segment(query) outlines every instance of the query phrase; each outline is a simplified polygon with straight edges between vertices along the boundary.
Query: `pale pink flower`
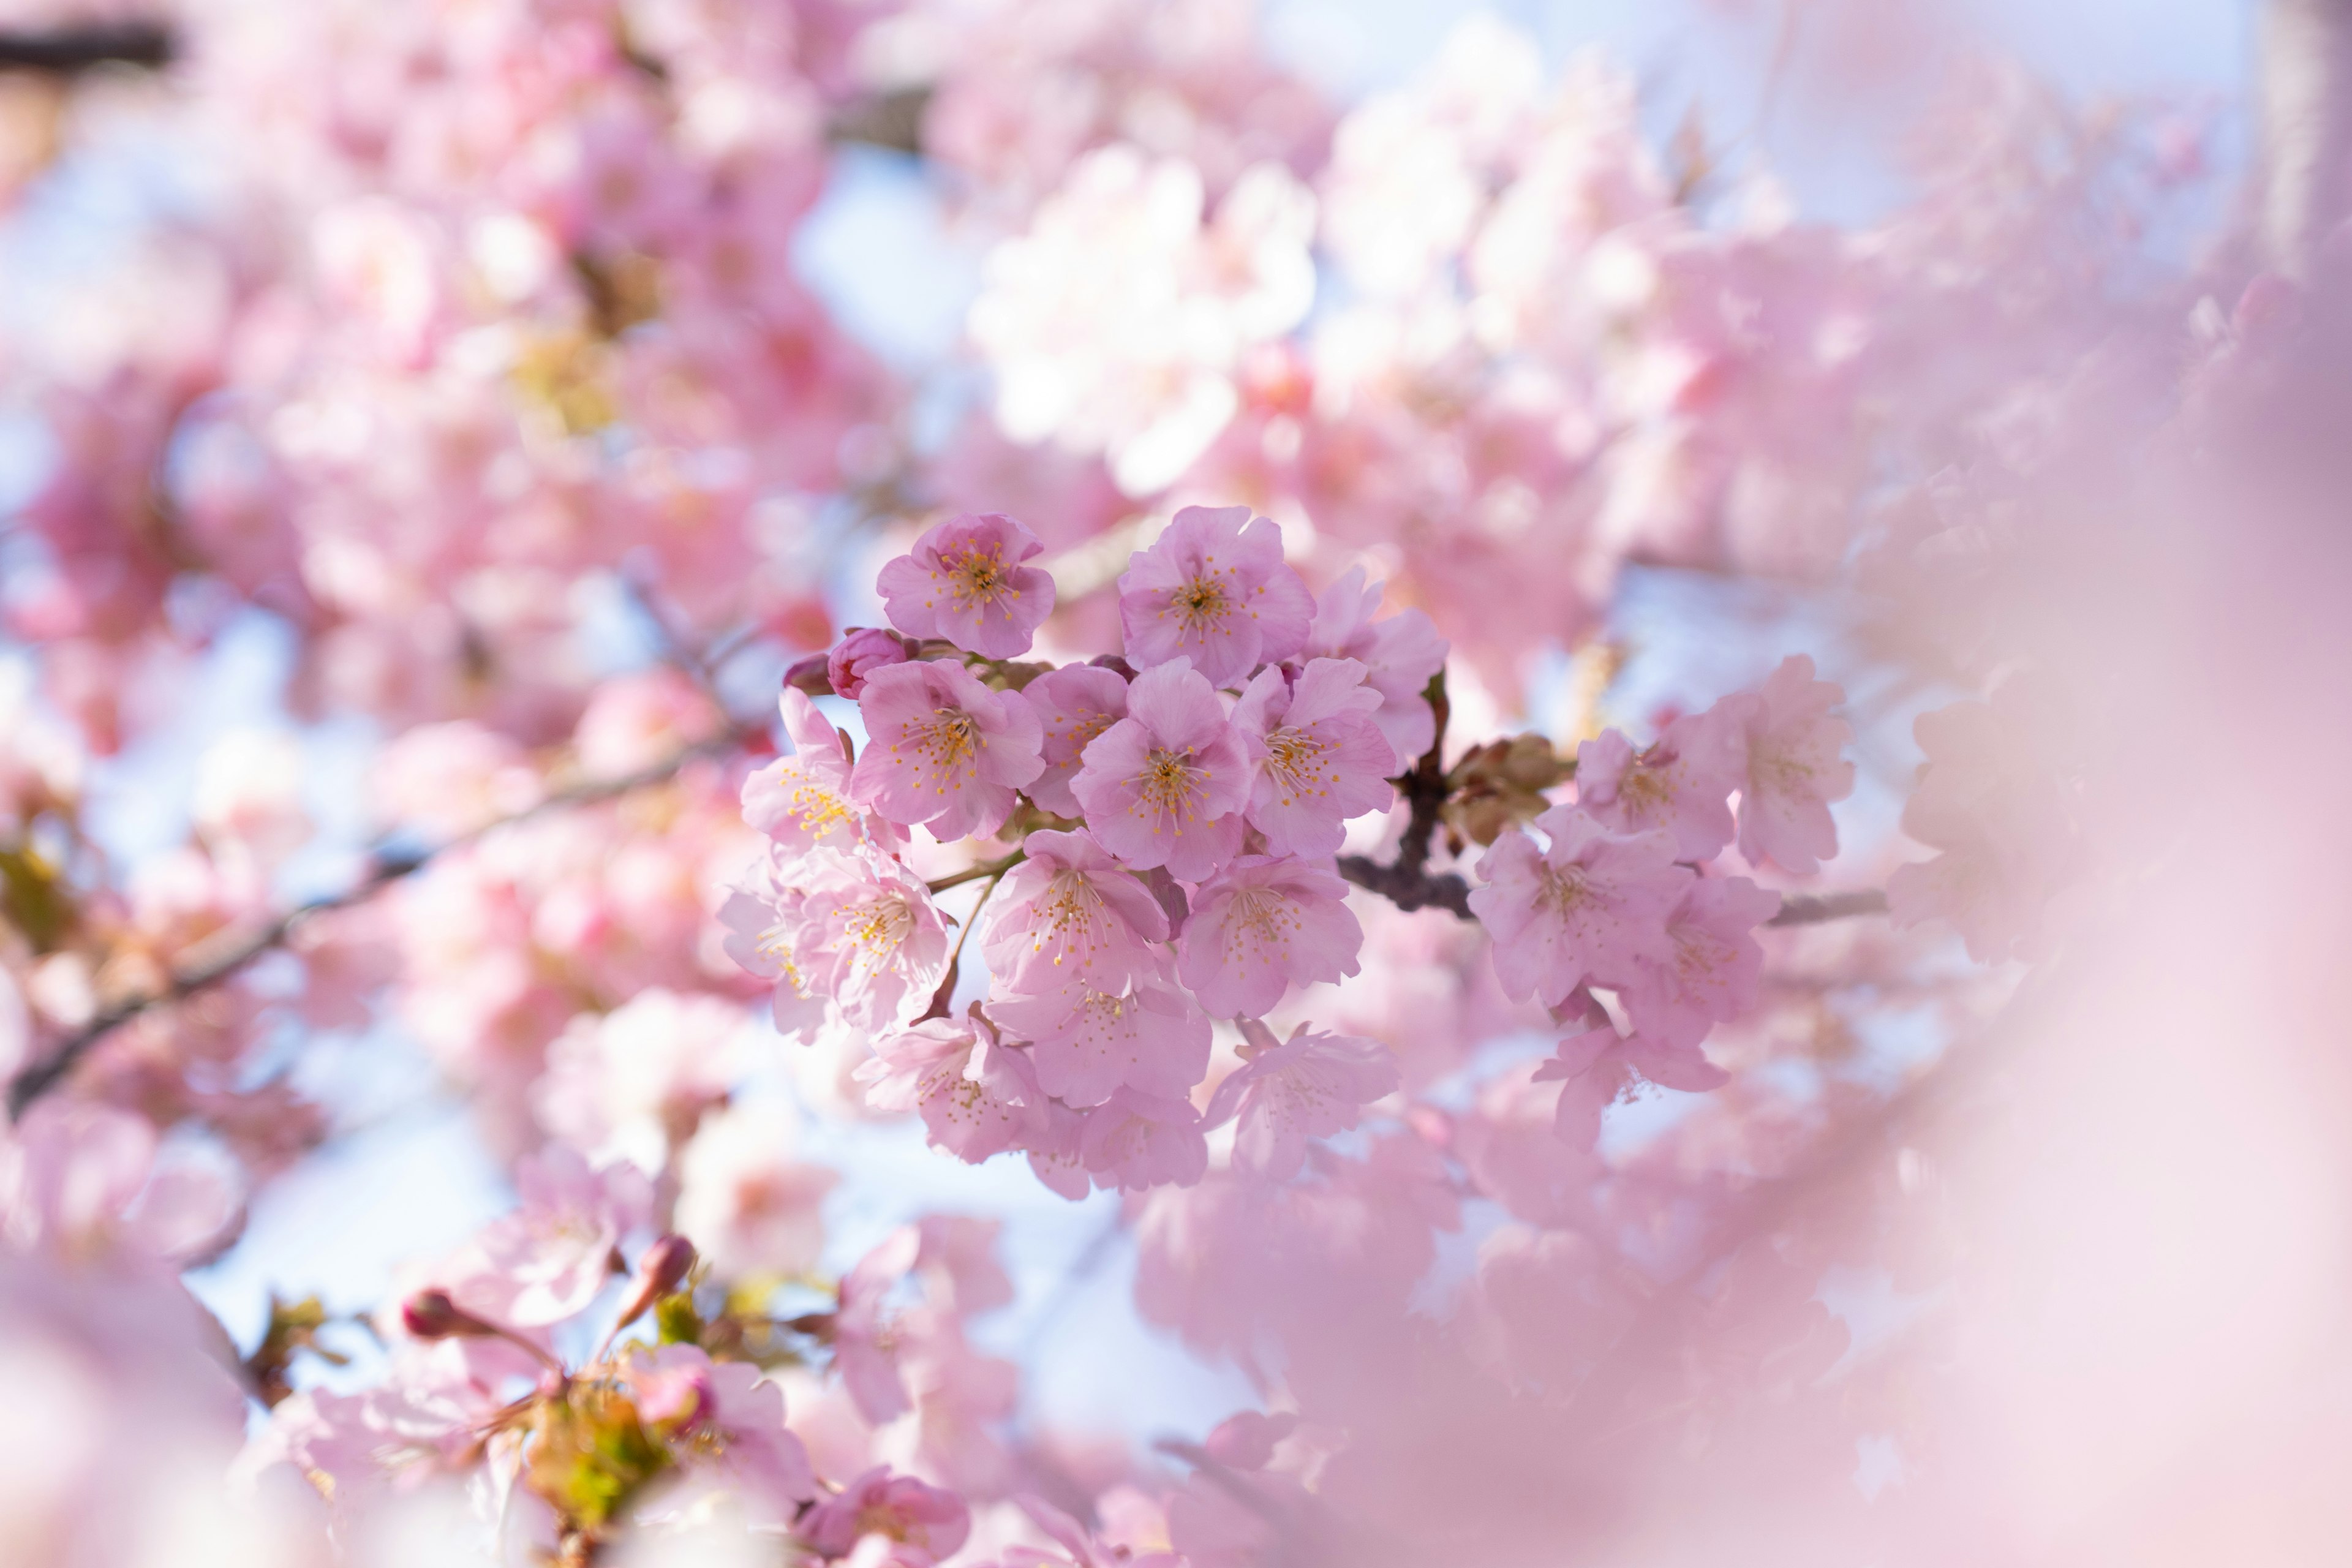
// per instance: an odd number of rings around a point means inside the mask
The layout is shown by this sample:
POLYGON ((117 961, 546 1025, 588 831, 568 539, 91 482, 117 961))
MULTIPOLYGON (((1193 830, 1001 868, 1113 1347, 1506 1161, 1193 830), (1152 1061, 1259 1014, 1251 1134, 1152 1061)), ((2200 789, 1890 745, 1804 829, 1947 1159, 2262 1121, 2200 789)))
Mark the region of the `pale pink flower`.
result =
POLYGON ((835 695, 855 700, 863 695, 866 679, 877 670, 908 662, 912 656, 908 641, 896 633, 883 628, 854 627, 849 629, 824 658, 825 678, 835 695))
POLYGON ((1031 798, 1043 809, 1071 818, 1084 814, 1070 787, 1082 764, 1082 752, 1093 740, 1128 713, 1128 681, 1115 670, 1091 665, 1073 665, 1048 671, 1030 682, 1022 691, 1041 721, 1044 771, 1027 788, 1031 798))
POLYGON ((1328 855, 1339 850, 1349 818, 1392 805, 1395 794, 1387 778, 1402 764, 1373 719, 1381 697, 1362 684, 1364 667, 1351 660, 1317 658, 1293 680, 1283 668, 1267 668, 1251 681, 1235 708, 1233 720, 1257 769, 1245 815, 1275 854, 1328 855))
POLYGON ((845 849, 865 837, 860 812, 850 796, 851 763, 839 734, 803 692, 787 688, 779 699, 782 720, 793 751, 749 774, 742 784, 741 800, 745 822, 790 850, 821 845, 845 849))
POLYGON ((1206 1171, 1206 1145, 1200 1115, 1186 1099, 1149 1094, 1123 1087, 1087 1114, 1081 1142, 1081 1161, 1101 1186, 1134 1191, 1167 1184, 1189 1186, 1198 1182, 1206 1171))
POLYGON ((531 1089, 531 1102, 541 1127, 594 1160, 625 1159, 656 1173, 667 1167, 674 1149, 691 1136, 705 1112, 724 1101, 743 1065, 751 1023, 740 1005, 712 994, 684 995, 663 987, 648 987, 610 1013, 577 1016, 549 1048, 547 1068, 531 1089))
POLYGON ((925 1282, 927 1297, 935 1307, 967 1317, 1012 1303, 1014 1295, 1012 1282, 996 1256, 996 1245, 1003 1227, 1003 1221, 959 1215, 928 1215, 916 1223, 921 1245, 915 1268, 925 1282))
POLYGON ((1245 678, 1260 664, 1287 658, 1303 647, 1314 606, 1302 580, 1283 560, 1280 530, 1270 519, 1252 519, 1249 508, 1183 508, 1148 550, 1136 552, 1118 584, 1126 657, 1145 669, 1184 658, 1213 686, 1229 686, 1245 678))
POLYGON ((1710 859, 1732 840, 1733 819, 1727 797, 1741 784, 1745 709, 1756 700, 1743 695, 1724 700, 1702 714, 1683 716, 1671 721, 1654 743, 1637 753, 1623 735, 1612 729, 1578 747, 1576 780, 1579 807, 1605 826, 1624 835, 1664 830, 1674 841, 1676 859, 1697 862, 1710 859))
POLYGON ((1057 1099, 1046 1098, 1040 1126, 1028 1138, 1025 1152, 1030 1167, 1041 1184, 1063 1198, 1074 1202, 1085 1198, 1093 1188, 1083 1161, 1083 1142, 1087 1115, 1057 1099))
POLYGON ((902 826, 926 823, 941 841, 994 831, 1011 812, 1018 788, 1033 781, 1042 770, 1038 718, 1018 692, 993 692, 960 666, 941 660, 893 666, 868 676, 859 702, 869 741, 851 777, 853 796, 902 826))
POLYGON ((993 659, 1014 658, 1028 650, 1034 632, 1055 607, 1055 584, 1045 570, 1020 564, 1043 552, 1041 542, 1025 526, 1006 515, 965 513, 936 525, 920 536, 908 554, 895 558, 883 567, 877 582, 892 624, 910 637, 948 639, 960 648, 993 659))
POLYGON ((1356 973, 1363 930, 1345 904, 1347 884, 1332 870, 1293 857, 1243 856, 1198 889, 1179 942, 1178 973, 1209 1012, 1218 1017, 1257 1016, 1274 1008, 1289 986, 1337 981, 1356 973))
POLYGON ((1250 1019, 1244 1025, 1248 1059, 1220 1084, 1203 1117, 1212 1128, 1239 1115, 1233 1157, 1235 1168, 1275 1182, 1287 1181, 1301 1170, 1308 1142, 1355 1127, 1362 1106, 1397 1089, 1401 1077, 1391 1052, 1378 1042, 1311 1032, 1303 1025, 1279 1045, 1262 1026, 1250 1019))
POLYGON ((890 1294, 917 1262, 922 1239, 915 1226, 902 1226, 867 1252, 841 1281, 833 1329, 834 1368, 858 1412, 870 1426, 880 1426, 912 1408, 898 1365, 899 1345, 895 1322, 883 1316, 890 1294))
POLYGON ((1071 1107, 1097 1106, 1122 1086, 1166 1097, 1181 1097, 1201 1080, 1208 1067, 1212 1033, 1209 1020, 1191 996, 1155 970, 1147 970, 1106 990, 1079 975, 1029 994, 991 1000, 990 1016, 1009 1034, 1031 1043, 1039 1084, 1045 1092, 1071 1107))
POLYGON ((1429 681, 1443 668, 1450 646, 1424 612, 1409 608, 1376 621, 1373 617, 1383 598, 1384 584, 1366 583, 1362 567, 1352 567, 1321 594, 1302 652, 1305 657, 1355 660, 1366 668, 1365 684, 1382 699, 1372 717, 1394 752, 1401 770, 1427 751, 1435 739, 1434 714, 1424 696, 1429 681))
POLYGON ((611 1259, 625 1237, 650 1226, 654 1216, 652 1184, 642 1172, 625 1161, 596 1171, 578 1153, 559 1144, 520 1162, 515 1178, 520 1206, 486 1227, 443 1274, 449 1293, 460 1306, 502 1325, 527 1329, 557 1323, 584 1310, 612 1275, 611 1259))
POLYGON ((1913 731, 1927 758, 1901 820, 1906 835, 1944 852, 1932 861, 1899 867, 1887 880, 1890 916, 1905 927, 1935 918, 1946 919, 1962 934, 1971 957, 1988 963, 2029 953, 2039 938, 2043 909, 2053 892, 2074 869, 2079 851, 2065 787, 2033 742, 2033 693, 2012 679, 1986 702, 1963 701, 1918 717, 1913 731))
POLYGON ((1544 847, 1524 828, 1503 836, 1486 853, 1478 866, 1485 884, 1471 890, 1468 902, 1493 939, 1494 967, 1507 994, 1517 999, 1534 994, 1548 1005, 1558 1006, 1580 984, 1622 985, 1637 978, 1641 963, 1669 962, 1674 951, 1664 922, 1695 875, 1675 862, 1674 841, 1664 832, 1619 837, 1576 806, 1559 806, 1543 814, 1532 825, 1549 837, 1544 847))
POLYGON ((677 1161, 677 1227, 724 1278, 790 1274, 815 1268, 824 1243, 823 1202, 840 1179, 835 1171, 791 1159, 793 1120, 775 1108, 740 1101, 707 1119, 677 1161))
POLYGON ((1554 1136, 1580 1151, 1589 1150, 1597 1135, 1599 1107, 1613 1099, 1623 1080, 1621 1069, 1628 1069, 1662 1087, 1686 1092, 1706 1092, 1729 1082, 1729 1074, 1707 1060, 1697 1040, 1679 1041, 1643 1033, 1621 1037, 1606 1024, 1561 1038, 1554 1056, 1538 1066, 1528 1079, 1529 1084, 1560 1080, 1569 1086, 1561 1092, 1554 1115, 1554 1136))
POLYGON ((1755 928, 1779 911, 1780 898, 1744 878, 1702 878, 1692 883, 1665 923, 1672 952, 1664 961, 1647 963, 1621 992, 1637 1033, 1664 1046, 1696 1046, 1716 1023, 1735 1020, 1753 1005, 1763 952, 1752 934, 1755 928))
POLYGON ((1047 1551, 1019 1543, 1007 1547, 1000 1561, 1000 1568, 1177 1568, 1183 1560, 1170 1552, 1151 1552, 1139 1554, 1097 1538, 1079 1521, 1034 1494, 1022 1494, 1015 1500, 1045 1535, 1054 1541, 1059 1551, 1047 1551))
POLYGON ((924 1121, 931 1144, 975 1164, 1020 1143, 1041 1117, 1042 1094, 1029 1060, 1022 1052, 1001 1042, 987 1020, 976 1014, 962 1020, 931 1019, 877 1040, 875 1058, 860 1066, 855 1076, 866 1088, 869 1106, 889 1112, 918 1111, 924 1121))
POLYGON ((754 868, 751 881, 732 892, 719 911, 727 952, 748 971, 774 981, 773 1009, 777 1027, 790 1038, 809 1044, 823 1028, 845 1026, 869 1032, 909 1023, 927 1006, 948 966, 945 923, 924 884, 898 862, 866 849, 850 853, 818 847, 789 862, 772 857, 754 868))
POLYGON ((936 1562, 955 1554, 970 1534, 970 1510, 957 1495, 910 1476, 894 1476, 887 1466, 872 1468, 853 1479, 836 1495, 825 1498, 803 1520, 797 1533, 819 1555, 829 1558, 845 1556, 861 1540, 878 1535, 921 1553, 921 1562, 936 1562))
POLYGON ((1083 768, 1071 785, 1097 839, 1129 867, 1140 870, 1163 866, 1174 876, 1193 881, 1207 878, 1239 848, 1244 826, 1241 812, 1248 798, 1249 770, 1242 742, 1211 683, 1181 658, 1142 673, 1129 688, 1129 713, 1086 747, 1083 768))
POLYGON ((1013 994, 1042 994, 1078 983, 1115 994, 1157 966, 1156 946, 1169 938, 1168 917, 1150 890, 1083 829, 1076 832, 1034 831, 1023 841, 1028 858, 1013 869, 997 891, 976 931, 992 973, 1004 990, 1013 994))
POLYGON ((1837 833, 1829 805, 1852 794, 1856 769, 1840 754, 1853 734, 1850 725, 1830 714, 1845 698, 1839 685, 1815 679, 1812 660, 1799 654, 1784 660, 1756 691, 1741 712, 1745 727, 1745 771, 1738 810, 1738 839, 1741 854, 1753 865, 1769 859, 1791 873, 1809 874, 1837 852, 1837 833))
POLYGON ((593 778, 621 778, 668 764, 688 747, 709 739, 724 727, 725 719, 708 694, 683 672, 667 665, 606 680, 598 687, 574 729, 573 746, 583 772, 593 778))
MULTIPOLYGON (((676 1391, 662 1386, 685 1381, 694 1397, 691 1405, 680 1403, 673 1423, 661 1423, 689 1472, 710 1472, 748 1510, 751 1522, 771 1527, 791 1523, 806 1500, 822 1495, 804 1445, 787 1428, 783 1391, 754 1364, 734 1361, 716 1363, 698 1345, 667 1344, 630 1355, 622 1373, 642 1408, 676 1391)), ((661 1522, 659 1511, 640 1513, 640 1522, 661 1522)))

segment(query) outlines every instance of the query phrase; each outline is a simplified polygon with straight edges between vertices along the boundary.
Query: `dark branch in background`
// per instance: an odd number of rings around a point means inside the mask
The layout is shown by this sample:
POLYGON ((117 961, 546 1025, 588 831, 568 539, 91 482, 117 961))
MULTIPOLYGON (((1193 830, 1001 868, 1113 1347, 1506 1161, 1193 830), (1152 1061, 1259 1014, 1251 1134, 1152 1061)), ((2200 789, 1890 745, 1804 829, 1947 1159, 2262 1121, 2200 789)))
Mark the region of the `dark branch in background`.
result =
POLYGON ((175 43, 170 31, 159 22, 130 22, 119 24, 70 26, 38 32, 0 31, 0 70, 16 70, 69 76, 107 66, 160 68, 170 64, 175 57, 175 43))
POLYGON ((1392 782, 1408 805, 1409 816, 1393 865, 1382 866, 1363 856, 1340 856, 1336 866, 1343 879, 1387 899, 1407 912, 1429 907, 1445 908, 1465 920, 1471 919, 1466 881, 1456 872, 1431 876, 1425 868, 1444 806, 1451 792, 1443 758, 1450 710, 1443 671, 1433 677, 1423 694, 1434 715, 1433 741, 1409 773, 1392 782))
POLYGON ((922 155, 921 127, 933 90, 928 86, 916 86, 864 96, 841 106, 832 115, 826 128, 829 141, 859 143, 917 156, 922 155))
POLYGON ((551 795, 538 805, 424 851, 376 853, 364 875, 341 891, 296 905, 258 929, 196 944, 192 961, 175 969, 164 987, 131 995, 102 1010, 44 1058, 22 1068, 9 1083, 7 1111, 13 1121, 33 1101, 63 1081, 110 1033, 146 1012, 216 986, 284 943, 297 928, 313 917, 362 903, 386 887, 415 874, 446 853, 470 845, 494 831, 552 812, 610 800, 669 781, 697 758, 725 754, 756 737, 756 731, 734 730, 688 748, 662 764, 620 778, 588 782, 551 795))

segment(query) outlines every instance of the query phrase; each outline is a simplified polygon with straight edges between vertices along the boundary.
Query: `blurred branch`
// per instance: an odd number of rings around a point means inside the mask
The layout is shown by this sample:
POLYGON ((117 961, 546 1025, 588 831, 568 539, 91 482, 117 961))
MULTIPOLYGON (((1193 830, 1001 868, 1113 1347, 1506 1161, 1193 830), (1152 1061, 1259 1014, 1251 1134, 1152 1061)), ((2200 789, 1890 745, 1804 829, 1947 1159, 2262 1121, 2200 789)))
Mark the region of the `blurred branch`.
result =
POLYGON ((2269 0, 2260 27, 2257 88, 2261 125, 2259 237, 2266 261, 2283 274, 2302 279, 2328 234, 2346 216, 2347 173, 2352 173, 2352 0, 2269 0))
POLYGON ((7 1109, 11 1121, 67 1078, 101 1041, 121 1026, 152 1010, 204 992, 231 978, 266 954, 281 947, 299 927, 314 917, 362 903, 385 888, 420 871, 441 856, 470 845, 500 829, 553 812, 604 802, 670 781, 696 759, 727 754, 758 735, 757 730, 737 728, 683 750, 667 762, 627 776, 583 783, 550 795, 537 805, 424 851, 376 853, 364 875, 341 891, 294 905, 255 931, 227 933, 194 946, 164 986, 131 995, 103 1009, 44 1058, 23 1068, 8 1084, 7 1109))
POLYGON ((926 84, 866 95, 836 109, 826 126, 827 135, 832 142, 861 143, 918 156, 922 154, 921 125, 934 89, 926 84))
POLYGON ((112 64, 158 69, 173 62, 177 50, 171 32, 160 22, 132 22, 68 26, 44 31, 0 30, 0 68, 69 76, 112 64))

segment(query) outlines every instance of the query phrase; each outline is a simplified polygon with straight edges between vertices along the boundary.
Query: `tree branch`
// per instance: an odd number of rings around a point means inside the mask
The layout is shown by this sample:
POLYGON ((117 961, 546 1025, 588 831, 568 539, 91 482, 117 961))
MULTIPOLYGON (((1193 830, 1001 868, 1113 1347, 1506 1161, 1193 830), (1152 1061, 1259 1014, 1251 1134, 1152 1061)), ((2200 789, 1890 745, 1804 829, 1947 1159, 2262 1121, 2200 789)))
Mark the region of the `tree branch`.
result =
POLYGON ((158 69, 171 63, 176 53, 173 37, 161 22, 131 22, 69 26, 45 31, 0 31, 0 70, 13 69, 71 77, 109 64, 158 69))
POLYGON ((364 875, 341 891, 297 904, 258 929, 240 935, 229 932, 197 945, 163 987, 129 996, 97 1014, 46 1057, 21 1068, 7 1086, 7 1111, 13 1121, 36 1100, 57 1086, 113 1030, 154 1008, 197 994, 229 979, 268 952, 281 947, 297 928, 313 917, 362 903, 392 884, 415 874, 442 856, 503 828, 556 811, 604 802, 669 781, 698 758, 724 754, 742 745, 754 732, 738 728, 683 750, 667 762, 630 775, 586 783, 558 793, 527 809, 421 852, 377 854, 364 875))

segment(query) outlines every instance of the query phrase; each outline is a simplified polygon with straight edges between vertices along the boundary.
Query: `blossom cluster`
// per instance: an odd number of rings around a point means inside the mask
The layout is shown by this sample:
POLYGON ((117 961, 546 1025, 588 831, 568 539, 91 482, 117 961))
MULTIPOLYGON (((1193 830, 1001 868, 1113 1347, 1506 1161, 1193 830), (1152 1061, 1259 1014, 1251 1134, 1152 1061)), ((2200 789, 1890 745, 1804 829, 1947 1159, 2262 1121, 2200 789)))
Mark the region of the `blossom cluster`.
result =
MULTIPOLYGON (((873 1110, 920 1113, 934 1144, 971 1163, 1019 1149, 1045 1184, 1065 1194, 1197 1183, 1208 1167, 1207 1133, 1233 1121, 1234 1168, 1280 1181, 1298 1174, 1310 1142, 1350 1129, 1402 1080, 1382 1043, 1301 1026, 1278 1040, 1262 1021, 1299 993, 1359 974, 1364 934, 1336 857, 1357 822, 1377 839, 1415 757, 1397 742, 1437 746, 1431 704, 1447 646, 1419 610, 1376 617, 1379 593, 1351 577, 1316 600, 1283 555, 1279 528, 1243 509, 1187 508, 1131 560, 1118 583, 1122 652, 1057 666, 1019 662, 1055 601, 1034 534, 1005 514, 967 514, 936 524, 878 574, 891 630, 857 631, 805 675, 856 705, 865 743, 856 748, 798 688, 782 699, 793 751, 745 781, 744 813, 772 846, 722 912, 735 959, 773 984, 773 1018, 789 1039, 872 1047, 854 1074, 873 1110), (1003 847, 965 872, 927 881, 908 865, 916 828, 937 843, 1003 847), (977 879, 981 898, 954 941, 934 893, 977 879), (1218 1023, 1232 1027, 1237 1062, 1198 1107, 1218 1023), (961 959, 971 937, 987 969, 985 994, 957 1012, 961 959)), ((1747 877, 1700 872, 1738 836, 1747 861, 1807 874, 1837 847, 1829 805, 1852 789, 1838 691, 1799 656, 1759 688, 1675 721, 1641 752, 1614 730, 1580 747, 1575 801, 1550 806, 1486 850, 1468 907, 1492 934, 1495 970, 1507 996, 1538 999, 1559 1021, 1600 1025, 1565 1047, 1580 1070, 1612 1052, 1660 1084, 1705 1089, 1724 1080, 1697 1050, 1711 1027, 1750 1008, 1762 954, 1752 932, 1780 903, 1747 877), (1615 994, 1633 1025, 1621 1041, 1594 990, 1615 994)))

